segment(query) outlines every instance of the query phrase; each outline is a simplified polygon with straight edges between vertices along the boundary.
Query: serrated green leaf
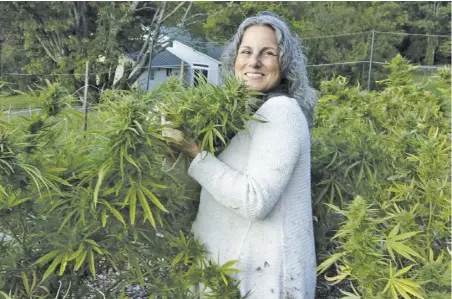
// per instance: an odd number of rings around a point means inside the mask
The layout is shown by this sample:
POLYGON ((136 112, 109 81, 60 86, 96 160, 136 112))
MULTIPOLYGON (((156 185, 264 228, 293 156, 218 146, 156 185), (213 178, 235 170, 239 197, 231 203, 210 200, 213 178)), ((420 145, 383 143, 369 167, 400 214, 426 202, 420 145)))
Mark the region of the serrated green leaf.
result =
POLYGON ((31 296, 29 283, 27 275, 23 272, 21 272, 21 276, 22 280, 27 296, 31 296))
POLYGON ((89 250, 89 267, 90 271, 95 279, 96 276, 95 263, 93 251, 91 250, 89 250))
POLYGON ((98 243, 91 239, 85 239, 84 242, 86 242, 94 246, 95 247, 100 247, 98 244, 98 243))
POLYGON ((215 128, 212 129, 216 136, 222 141, 224 145, 226 145, 226 141, 225 140, 219 131, 215 128))
POLYGON ((134 187, 130 187, 134 189, 133 190, 130 195, 129 213, 130 219, 131 224, 133 225, 135 224, 136 208, 137 197, 136 190, 134 187))
POLYGON ((102 227, 105 227, 107 223, 107 217, 106 210, 102 210, 101 213, 101 223, 102 227))
POLYGON ((140 201, 142 207, 145 213, 146 218, 148 219, 153 227, 156 228, 156 224, 150 208, 142 190, 144 188, 138 188, 138 197, 140 201))
POLYGON ((62 255, 59 255, 54 259, 46 271, 43 276, 42 281, 45 281, 51 274, 55 272, 56 267, 59 265, 62 259, 62 255))
POLYGON ((223 264, 221 267, 222 270, 225 269, 229 268, 238 262, 238 260, 232 260, 230 261, 229 261, 223 264))
POLYGON ((180 252, 179 252, 173 260, 171 264, 174 266, 178 263, 180 262, 180 261, 184 256, 184 252, 182 251, 180 252))
POLYGON ((342 253, 338 253, 334 254, 320 264, 317 268, 318 274, 322 274, 324 272, 337 261, 347 253, 343 252, 340 252, 342 253))
POLYGON ((407 239, 413 236, 418 234, 420 232, 409 232, 407 233, 401 234, 393 237, 392 239, 398 241, 407 239))
POLYGON ((77 211, 76 209, 73 210, 68 213, 68 214, 63 220, 59 228, 58 232, 62 232, 61 231, 69 220, 70 220, 77 211))
POLYGON ((395 277, 401 276, 409 271, 413 266, 414 265, 410 265, 398 271, 394 274, 394 278, 395 277))
POLYGON ((79 247, 78 247, 77 251, 76 251, 69 256, 68 259, 69 262, 75 259, 81 254, 85 247, 84 243, 80 243, 79 247))
POLYGON ((126 227, 126 223, 125 223, 124 219, 119 211, 112 207, 107 201, 103 201, 103 203, 114 217, 122 223, 124 227, 126 227))
POLYGON ((63 258, 61 263, 60 268, 58 275, 61 276, 63 275, 66 268, 67 264, 68 261, 67 256, 63 256, 65 257, 63 258))
POLYGON ((141 189, 155 205, 161 210, 165 212, 169 213, 168 211, 158 199, 151 191, 147 189, 143 186, 141 186, 141 189))
POLYGON ((39 259, 34 263, 34 265, 48 262, 49 261, 60 253, 58 250, 55 250, 48 253, 39 259))
POLYGON ((105 163, 104 165, 102 165, 98 173, 98 178, 94 191, 93 198, 94 206, 98 205, 97 204, 99 191, 102 184, 103 179, 109 168, 105 163))
POLYGON ((86 256, 88 252, 89 251, 85 250, 76 258, 76 264, 75 262, 74 270, 77 271, 81 266, 82 265, 86 258, 86 256))

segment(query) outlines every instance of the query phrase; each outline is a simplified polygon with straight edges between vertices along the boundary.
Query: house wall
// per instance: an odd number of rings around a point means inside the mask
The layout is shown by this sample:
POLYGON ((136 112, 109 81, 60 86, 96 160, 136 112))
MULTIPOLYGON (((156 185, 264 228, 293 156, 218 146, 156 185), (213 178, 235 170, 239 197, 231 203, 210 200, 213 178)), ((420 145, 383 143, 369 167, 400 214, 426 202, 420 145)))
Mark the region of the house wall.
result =
POLYGON ((207 67, 203 69, 208 69, 208 76, 207 81, 216 84, 220 84, 220 77, 219 72, 218 61, 196 50, 177 41, 173 41, 173 46, 166 49, 176 56, 179 57, 190 65, 190 71, 191 75, 189 83, 193 83, 193 71, 197 68, 196 64, 206 65, 207 67))
MULTIPOLYGON (((153 67, 154 76, 153 80, 149 80, 149 90, 152 90, 158 88, 162 83, 166 82, 168 78, 167 73, 167 68, 157 68, 153 67)), ((146 84, 148 76, 148 72, 146 71, 142 73, 134 84, 134 87, 138 85, 140 89, 145 90, 146 90, 147 84, 146 84)), ((180 68, 170 68, 172 69, 170 77, 171 76, 180 76, 180 68)), ((184 79, 187 80, 185 70, 188 68, 184 68, 184 79)))

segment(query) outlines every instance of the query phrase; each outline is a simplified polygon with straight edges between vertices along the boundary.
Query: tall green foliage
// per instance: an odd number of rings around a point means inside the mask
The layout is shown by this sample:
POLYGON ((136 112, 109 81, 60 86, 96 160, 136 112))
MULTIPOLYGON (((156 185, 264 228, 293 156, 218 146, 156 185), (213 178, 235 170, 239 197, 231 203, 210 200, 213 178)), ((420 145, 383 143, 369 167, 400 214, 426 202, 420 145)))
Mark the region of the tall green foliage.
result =
MULTIPOLYGON (((187 192, 183 183, 163 169, 164 159, 172 152, 161 132, 160 114, 155 108, 165 90, 149 94, 130 91, 107 92, 101 105, 97 108, 98 122, 94 128, 83 132, 80 114, 64 107, 72 99, 60 85, 48 83, 46 87, 30 95, 32 101, 39 102, 43 112, 16 122, 1 121, 0 192, 0 245, 2 249, 0 253, 0 290, 13 292, 15 298, 55 298, 60 291, 59 280, 65 292, 79 298, 87 296, 89 284, 94 284, 99 274, 111 276, 108 285, 97 288, 109 297, 124 297, 124 287, 131 284, 139 284, 157 298, 184 298, 196 296, 189 287, 203 282, 217 298, 238 298, 237 285, 228 275, 236 272, 233 260, 221 266, 206 258, 206 250, 188 233, 196 210, 191 199, 197 199, 200 195, 187 192)), ((210 91, 203 82, 199 90, 210 91)), ((205 103, 207 107, 215 103, 205 103)), ((200 98, 207 97, 201 93, 200 98)))
POLYGON ((450 239, 450 140, 449 136, 450 86, 450 69, 441 70, 435 78, 439 93, 428 92, 413 84, 412 70, 416 69, 398 55, 388 67, 390 75, 379 83, 385 87, 381 92, 361 92, 359 86, 351 87, 345 78, 341 77, 322 83, 322 94, 317 113, 317 122, 313 132, 313 190, 316 215, 319 220, 317 240, 322 253, 318 273, 323 273, 333 266, 333 275, 325 278, 335 284, 349 280, 354 286, 347 298, 450 298, 450 254, 447 249, 450 239), (331 253, 325 258, 325 252, 331 253))
POLYGON ((206 79, 202 77, 200 79, 201 85, 195 86, 184 87, 182 82, 174 77, 172 77, 157 91, 158 95, 163 89, 163 100, 157 104, 157 108, 167 120, 171 121, 173 127, 180 128, 184 133, 186 137, 199 140, 200 144, 199 147, 201 151, 207 150, 214 154, 219 152, 227 146, 234 135, 240 131, 249 128, 248 123, 250 120, 258 122, 263 122, 253 117, 252 115, 256 109, 259 93, 248 91, 244 82, 239 81, 234 78, 227 78, 224 82, 223 87, 207 83, 206 79))
MULTIPOLYGON (((232 82, 223 89, 202 84, 196 88, 186 88, 174 81, 152 93, 129 91, 109 91, 95 111, 96 123, 89 123, 87 131, 82 131, 82 115, 67 108, 72 99, 61 85, 49 83, 29 96, 43 108, 42 113, 10 122, 0 118, 0 298, 54 298, 64 293, 81 299, 93 292, 90 285, 110 298, 125 298, 125 286, 138 283, 156 298, 192 298, 190 286, 202 283, 211 289, 210 294, 216 298, 238 298, 237 285, 228 275, 236 273, 233 261, 220 265, 206 258, 206 249, 188 232, 195 215, 199 190, 188 190, 188 185, 161 169, 165 159, 173 151, 162 134, 161 113, 165 113, 190 136, 202 141, 206 135, 205 127, 217 128, 220 135, 213 145, 223 147, 230 130, 245 124, 251 113, 246 104, 250 100, 240 84, 232 82), (97 282, 104 276, 110 277, 104 285, 97 282), (237 105, 230 99, 233 95, 239 97, 237 105), (220 126, 227 116, 227 127, 220 126), (173 102, 180 95, 180 103, 173 102)), ((347 79, 340 77, 322 83, 322 93, 312 134, 312 174, 317 246, 319 253, 319 273, 338 286, 347 298, 446 298, 450 289, 450 254, 447 249, 450 235, 450 175, 449 171, 450 151, 450 69, 441 70, 434 79, 437 92, 429 92, 413 84, 413 67, 397 56, 388 67, 389 76, 380 82, 384 88, 378 92, 362 92, 358 86, 349 86, 347 79)), ((204 148, 212 149, 207 141, 204 148)))

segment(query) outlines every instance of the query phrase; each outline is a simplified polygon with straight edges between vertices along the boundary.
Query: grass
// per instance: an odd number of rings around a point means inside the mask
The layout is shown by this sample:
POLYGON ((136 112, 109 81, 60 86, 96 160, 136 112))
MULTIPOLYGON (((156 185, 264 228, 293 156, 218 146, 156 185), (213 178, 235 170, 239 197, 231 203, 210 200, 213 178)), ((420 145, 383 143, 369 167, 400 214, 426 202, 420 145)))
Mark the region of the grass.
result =
POLYGON ((436 71, 428 70, 417 69, 413 74, 414 76, 414 83, 419 86, 428 91, 435 94, 438 93, 437 87, 432 78, 435 74, 436 71))
POLYGON ((36 104, 31 104, 30 101, 29 97, 26 95, 22 95, 18 94, 20 95, 6 96, 0 96, 0 108, 7 109, 5 110, 12 109, 27 109, 31 108, 35 108, 40 107, 36 104))

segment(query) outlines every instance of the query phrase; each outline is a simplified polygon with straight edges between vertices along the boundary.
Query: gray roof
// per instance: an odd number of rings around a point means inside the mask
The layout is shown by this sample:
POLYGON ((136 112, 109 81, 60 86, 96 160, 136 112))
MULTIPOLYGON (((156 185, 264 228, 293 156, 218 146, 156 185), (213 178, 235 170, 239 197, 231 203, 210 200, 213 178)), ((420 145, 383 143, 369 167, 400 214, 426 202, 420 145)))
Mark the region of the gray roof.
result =
MULTIPOLYGON (((176 66, 180 66, 181 64, 181 59, 176 56, 168 51, 164 50, 158 54, 152 59, 151 66, 154 67, 163 67, 176 66)), ((140 52, 132 52, 130 53, 126 53, 127 57, 131 59, 136 60, 137 59, 140 52)))
MULTIPOLYGON (((151 64, 152 67, 161 67, 180 66, 182 60, 176 56, 168 51, 164 50, 155 56, 152 61, 151 64)), ((220 61, 221 55, 224 48, 210 42, 201 46, 198 46, 194 44, 190 45, 190 43, 182 42, 185 44, 192 47, 200 52, 205 54, 219 61, 220 61)), ((133 60, 137 59, 140 52, 129 52, 131 53, 126 53, 127 57, 133 60)))
POLYGON ((219 61, 221 61, 221 56, 224 49, 224 47, 223 46, 219 46, 213 43, 208 43, 207 46, 207 55, 219 61))

